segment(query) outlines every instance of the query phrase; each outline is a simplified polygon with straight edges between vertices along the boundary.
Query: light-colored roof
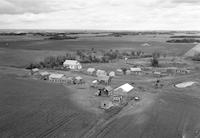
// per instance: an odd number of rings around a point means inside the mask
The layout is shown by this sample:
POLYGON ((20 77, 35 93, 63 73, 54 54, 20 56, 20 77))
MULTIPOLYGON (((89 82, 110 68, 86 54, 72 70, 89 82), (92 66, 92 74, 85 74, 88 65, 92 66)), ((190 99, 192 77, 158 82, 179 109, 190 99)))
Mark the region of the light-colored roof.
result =
POLYGON ((146 43, 142 44, 142 46, 150 46, 150 44, 149 43, 146 43))
POLYGON ((49 78, 56 79, 60 79, 65 76, 64 75, 64 74, 50 74, 49 78))
POLYGON ((88 67, 87 72, 94 72, 95 70, 95 68, 89 68, 88 67))
POLYGON ((44 72, 40 72, 40 75, 45 76, 45 75, 49 75, 50 73, 46 71, 42 71, 44 72))
POLYGON ((62 64, 67 65, 76 65, 80 63, 76 60, 64 60, 66 61, 62 64))
POLYGON ((113 71, 112 70, 109 74, 109 76, 115 76, 115 72, 113 71))
POLYGON ((80 76, 75 77, 76 80, 80 80, 84 79, 80 76))
POLYGON ((122 72, 123 72, 122 69, 118 69, 115 71, 122 72))
POLYGON ((190 82, 185 82, 174 85, 178 88, 185 88, 191 86, 196 83, 198 82, 188 81, 190 82))
POLYGON ((120 89, 123 90, 121 91, 126 93, 130 92, 134 87, 133 86, 127 83, 123 85, 122 85, 114 90, 116 91, 120 89))
POLYGON ((32 71, 34 72, 38 72, 40 70, 37 68, 33 68, 32 71))
POLYGON ((138 72, 142 71, 141 68, 137 67, 138 68, 130 68, 130 70, 134 72, 138 72))
POLYGON ((106 86, 105 89, 108 91, 112 91, 114 89, 110 86, 106 86))

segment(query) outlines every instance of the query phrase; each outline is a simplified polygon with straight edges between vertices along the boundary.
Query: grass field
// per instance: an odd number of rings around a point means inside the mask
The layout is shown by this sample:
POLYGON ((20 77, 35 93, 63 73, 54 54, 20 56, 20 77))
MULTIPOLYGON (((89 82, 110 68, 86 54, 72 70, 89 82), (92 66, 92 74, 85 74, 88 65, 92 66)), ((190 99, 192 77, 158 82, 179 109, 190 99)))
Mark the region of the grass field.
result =
POLYGON ((155 37, 147 35, 142 36, 126 36, 118 38, 96 37, 82 38, 75 40, 34 40, 24 41, 20 40, 16 41, 0 41, 0 65, 15 66, 23 66, 28 64, 32 62, 37 62, 43 59, 44 57, 49 56, 64 55, 66 52, 84 49, 90 50, 91 48, 103 50, 116 49, 123 51, 128 51, 133 50, 137 51, 140 50, 146 53, 150 54, 156 51, 161 53, 165 53, 169 55, 180 56, 186 53, 190 49, 195 45, 193 44, 170 44, 165 42, 164 40, 167 40, 168 37, 160 35, 155 37), (140 45, 145 43, 147 42, 152 46, 146 47, 140 45))

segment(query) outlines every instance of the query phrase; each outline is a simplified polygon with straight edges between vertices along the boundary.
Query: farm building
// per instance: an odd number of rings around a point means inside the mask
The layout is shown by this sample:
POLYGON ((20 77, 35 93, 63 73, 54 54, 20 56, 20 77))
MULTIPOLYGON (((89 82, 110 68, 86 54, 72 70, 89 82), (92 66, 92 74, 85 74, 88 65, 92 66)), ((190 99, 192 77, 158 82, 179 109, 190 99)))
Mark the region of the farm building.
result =
POLYGON ((176 73, 181 74, 186 74, 190 73, 190 70, 186 69, 184 69, 180 68, 182 69, 178 69, 177 68, 176 73))
POLYGON ((131 85, 127 83, 123 85, 122 85, 114 90, 114 95, 125 95, 131 91, 134 87, 131 85))
POLYGON ((130 70, 126 70, 126 75, 130 75, 131 73, 131 71, 130 70))
POLYGON ((83 78, 80 76, 76 76, 78 77, 75 77, 74 83, 76 84, 80 84, 84 83, 83 78))
POLYGON ((103 70, 97 70, 96 73, 97 76, 107 76, 107 72, 103 70))
POLYGON ((44 80, 48 80, 50 73, 46 71, 42 71, 44 72, 40 72, 41 79, 44 80))
POLYGON ((31 75, 39 74, 39 69, 38 68, 35 68, 31 69, 31 75))
POLYGON ((110 77, 115 77, 115 72, 113 71, 112 70, 109 74, 110 77))
POLYGON ((64 75, 65 74, 50 74, 49 77, 49 81, 59 83, 65 83, 67 81, 64 75))
POLYGON ((113 89, 111 86, 107 86, 105 87, 97 90, 99 91, 95 94, 98 96, 107 96, 111 95, 111 93, 113 89))
POLYGON ((134 73, 134 74, 138 74, 138 75, 142 73, 142 69, 138 67, 136 68, 130 68, 130 71, 134 73))
POLYGON ((94 68, 88 68, 87 71, 88 74, 93 75, 95 74, 96 69, 94 68))
POLYGON ((112 102, 114 106, 119 106, 121 104, 123 97, 121 96, 116 95, 112 96, 112 102))
POLYGON ((104 83, 102 84, 108 85, 111 81, 111 77, 109 76, 98 76, 98 78, 97 78, 99 82, 100 83, 104 83))
POLYGON ((117 75, 123 75, 123 70, 121 69, 117 69, 116 72, 117 75))
POLYGON ((63 64, 64 67, 67 68, 74 70, 77 70, 82 69, 82 65, 80 64, 81 63, 76 60, 65 60, 65 62, 63 64))
POLYGON ((145 43, 140 45, 146 47, 151 46, 149 43, 145 43))

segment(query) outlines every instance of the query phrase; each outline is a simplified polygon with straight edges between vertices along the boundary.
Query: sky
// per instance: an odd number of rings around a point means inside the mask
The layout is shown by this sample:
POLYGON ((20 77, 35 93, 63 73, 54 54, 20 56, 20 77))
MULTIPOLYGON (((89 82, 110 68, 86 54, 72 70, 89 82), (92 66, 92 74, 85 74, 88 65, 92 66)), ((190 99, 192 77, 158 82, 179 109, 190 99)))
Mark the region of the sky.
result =
POLYGON ((65 29, 98 30, 200 30, 200 0, 0 0, 0 29, 65 29))

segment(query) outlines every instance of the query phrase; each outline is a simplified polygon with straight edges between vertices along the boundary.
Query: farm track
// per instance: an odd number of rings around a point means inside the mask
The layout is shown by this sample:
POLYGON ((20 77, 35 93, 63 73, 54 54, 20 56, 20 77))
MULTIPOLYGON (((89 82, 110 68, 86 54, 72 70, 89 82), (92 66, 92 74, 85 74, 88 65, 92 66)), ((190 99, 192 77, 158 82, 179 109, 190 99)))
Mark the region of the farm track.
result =
POLYGON ((37 138, 41 138, 48 137, 53 134, 56 132, 54 131, 58 131, 57 130, 62 128, 63 127, 67 124, 78 118, 80 115, 79 113, 74 113, 74 114, 67 116, 57 122, 56 125, 54 125, 50 128, 43 132, 39 135, 38 134, 37 138))

